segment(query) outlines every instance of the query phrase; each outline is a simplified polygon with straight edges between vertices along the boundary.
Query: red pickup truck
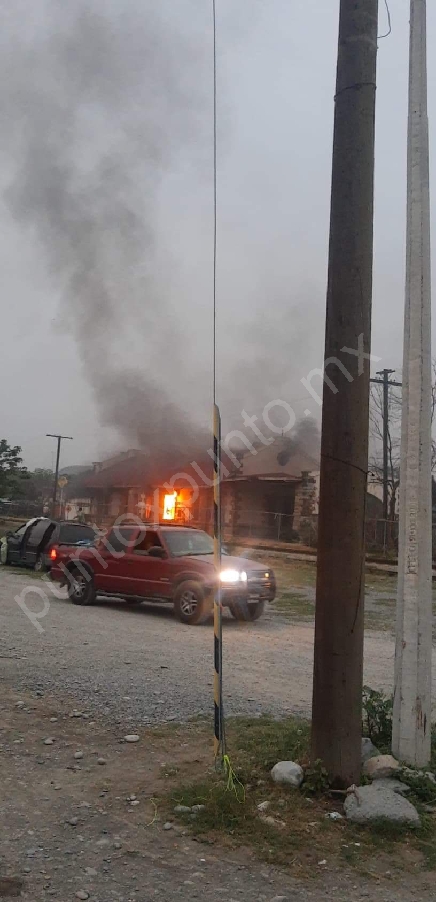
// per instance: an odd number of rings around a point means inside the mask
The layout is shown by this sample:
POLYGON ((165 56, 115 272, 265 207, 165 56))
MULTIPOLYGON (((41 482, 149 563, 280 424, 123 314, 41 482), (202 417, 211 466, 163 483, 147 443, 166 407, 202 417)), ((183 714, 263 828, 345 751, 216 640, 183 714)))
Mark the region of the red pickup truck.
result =
POLYGON ((171 601, 181 622, 194 625, 206 621, 212 612, 214 592, 219 578, 222 602, 236 619, 257 620, 263 613, 265 602, 274 600, 276 587, 272 569, 259 563, 223 554, 221 572, 218 577, 213 559, 213 542, 208 534, 198 529, 175 526, 150 527, 134 525, 115 526, 92 546, 79 548, 54 547, 51 552, 50 578, 67 586, 70 600, 77 605, 91 605, 97 595, 121 597, 128 603, 146 600, 171 601))

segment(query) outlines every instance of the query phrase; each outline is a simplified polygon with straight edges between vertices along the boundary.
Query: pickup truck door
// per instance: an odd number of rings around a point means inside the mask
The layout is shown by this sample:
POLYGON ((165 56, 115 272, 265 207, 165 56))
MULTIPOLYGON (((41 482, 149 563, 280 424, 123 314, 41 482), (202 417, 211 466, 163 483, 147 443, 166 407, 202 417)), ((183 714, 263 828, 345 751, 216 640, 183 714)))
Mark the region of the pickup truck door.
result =
POLYGON ((170 575, 171 567, 167 555, 163 558, 150 556, 149 552, 151 548, 160 547, 164 550, 156 530, 147 529, 137 540, 128 554, 129 560, 128 566, 135 588, 131 593, 146 598, 170 598, 172 594, 170 575))
POLYGON ((92 567, 94 575, 95 588, 108 594, 121 595, 136 594, 133 570, 131 563, 132 556, 131 550, 140 530, 137 526, 114 526, 94 549, 87 549, 84 556, 88 559, 90 552, 93 556, 92 567))

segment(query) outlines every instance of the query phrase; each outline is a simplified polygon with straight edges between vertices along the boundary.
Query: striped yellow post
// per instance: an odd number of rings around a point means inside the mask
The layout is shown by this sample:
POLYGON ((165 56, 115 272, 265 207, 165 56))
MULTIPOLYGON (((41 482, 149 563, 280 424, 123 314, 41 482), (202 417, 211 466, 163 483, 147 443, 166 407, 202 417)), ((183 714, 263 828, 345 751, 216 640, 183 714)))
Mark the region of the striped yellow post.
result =
POLYGON ((216 762, 221 758, 223 753, 222 714, 222 618, 220 573, 221 569, 221 517, 220 494, 220 460, 221 420, 218 406, 215 403, 213 429, 214 437, 214 561, 218 579, 216 585, 214 600, 214 750, 216 762))

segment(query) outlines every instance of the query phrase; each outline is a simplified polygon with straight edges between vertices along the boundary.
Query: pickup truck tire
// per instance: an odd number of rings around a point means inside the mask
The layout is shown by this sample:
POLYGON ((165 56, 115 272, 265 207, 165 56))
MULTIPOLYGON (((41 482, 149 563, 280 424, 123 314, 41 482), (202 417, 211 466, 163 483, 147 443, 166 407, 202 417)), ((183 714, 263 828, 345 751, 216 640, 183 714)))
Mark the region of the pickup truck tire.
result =
POLYGON ((68 584, 68 595, 72 603, 77 605, 84 606, 90 605, 94 602, 96 595, 93 579, 91 574, 85 573, 74 567, 70 572, 71 574, 68 584))
POLYGON ((213 606, 213 602, 211 593, 207 593, 201 583, 194 580, 186 580, 177 587, 174 596, 174 606, 177 617, 182 622, 189 625, 197 625, 206 622, 209 618, 211 614, 213 606))
POLYGON ((247 602, 244 598, 244 600, 233 602, 229 607, 231 613, 234 618, 239 621, 244 621, 253 622, 259 619, 264 612, 265 606, 265 601, 251 602, 247 602))

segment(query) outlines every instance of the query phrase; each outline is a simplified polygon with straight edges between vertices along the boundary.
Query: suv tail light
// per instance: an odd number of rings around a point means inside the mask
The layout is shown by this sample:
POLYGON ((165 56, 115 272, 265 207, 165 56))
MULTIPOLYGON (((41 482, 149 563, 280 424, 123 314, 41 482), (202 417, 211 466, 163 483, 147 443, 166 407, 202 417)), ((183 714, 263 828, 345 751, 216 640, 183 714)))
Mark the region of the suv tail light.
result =
POLYGON ((52 560, 56 560, 57 556, 57 550, 54 548, 52 548, 50 552, 50 559, 52 560))

